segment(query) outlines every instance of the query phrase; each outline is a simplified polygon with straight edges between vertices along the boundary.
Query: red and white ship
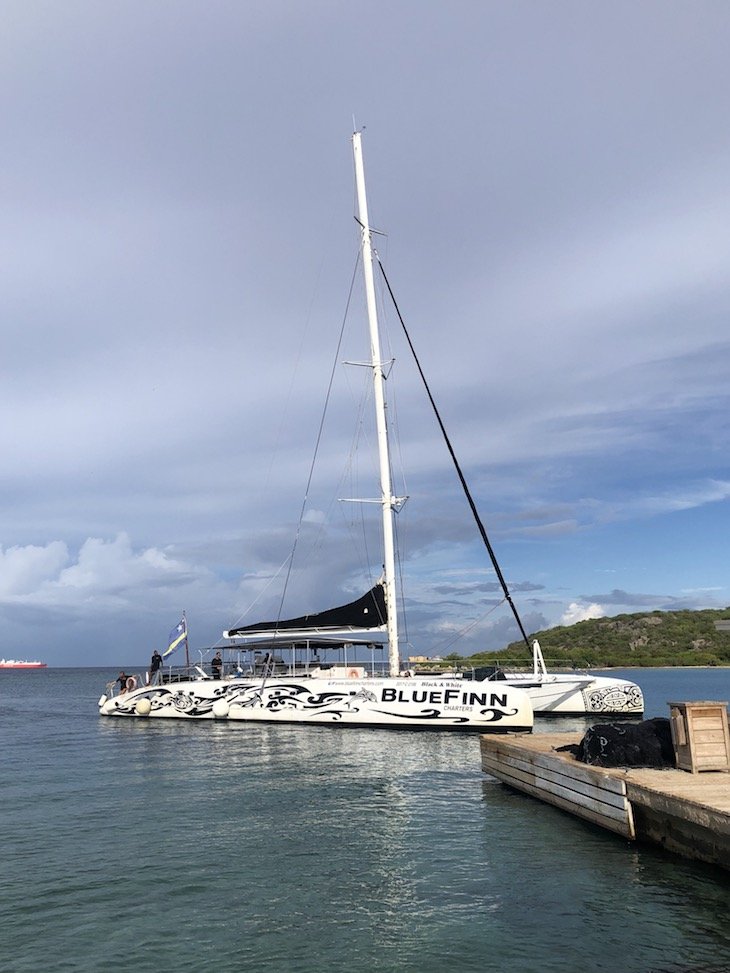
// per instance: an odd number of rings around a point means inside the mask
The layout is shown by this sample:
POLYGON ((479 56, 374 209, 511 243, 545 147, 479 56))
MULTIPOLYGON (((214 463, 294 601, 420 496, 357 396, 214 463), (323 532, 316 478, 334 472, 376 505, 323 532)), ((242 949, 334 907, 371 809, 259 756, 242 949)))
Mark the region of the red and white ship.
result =
POLYGON ((17 660, 11 659, 0 659, 0 669, 4 668, 17 669, 39 669, 44 668, 48 665, 45 662, 37 661, 17 660))

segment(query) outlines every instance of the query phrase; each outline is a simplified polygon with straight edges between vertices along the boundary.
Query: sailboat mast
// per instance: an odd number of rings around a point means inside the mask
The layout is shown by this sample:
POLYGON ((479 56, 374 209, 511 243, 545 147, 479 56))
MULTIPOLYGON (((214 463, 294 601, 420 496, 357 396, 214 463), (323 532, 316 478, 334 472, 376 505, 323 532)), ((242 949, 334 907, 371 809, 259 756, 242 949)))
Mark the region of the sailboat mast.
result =
POLYGON ((352 134, 358 208, 358 218, 361 228, 361 250, 370 338, 378 446, 382 508, 384 554, 385 594, 389 648, 389 674, 396 677, 400 671, 395 574, 394 515, 396 500, 392 493, 384 385, 385 379, 381 355, 373 270, 373 258, 366 196, 364 170, 360 131, 352 134))

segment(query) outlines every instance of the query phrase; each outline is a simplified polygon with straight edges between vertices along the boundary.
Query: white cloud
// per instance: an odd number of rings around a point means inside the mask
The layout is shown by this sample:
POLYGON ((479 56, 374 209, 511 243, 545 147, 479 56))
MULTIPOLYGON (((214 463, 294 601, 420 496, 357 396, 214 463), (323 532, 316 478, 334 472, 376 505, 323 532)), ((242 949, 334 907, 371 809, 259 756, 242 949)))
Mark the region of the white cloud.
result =
POLYGON ((327 516, 324 511, 312 509, 309 509, 305 511, 302 519, 304 523, 316 525, 323 525, 327 523, 327 516))
POLYGON ((62 571, 57 580, 57 588, 77 592, 92 592, 96 594, 114 594, 130 592, 152 585, 172 584, 190 577, 190 568, 155 548, 147 548, 138 553, 133 551, 129 536, 122 532, 112 542, 97 538, 88 538, 81 548, 77 562, 62 571))
POLYGON ((52 541, 44 546, 29 545, 11 547, 5 550, 0 547, 0 600, 21 598, 32 594, 48 580, 57 578, 67 563, 69 557, 66 545, 63 541, 52 541))
POLYGON ((568 626, 584 620, 604 617, 606 613, 603 607, 595 603, 587 604, 581 604, 576 602, 572 602, 562 616, 560 620, 559 624, 568 626))
POLYGON ((11 548, 0 554, 0 599, 7 604, 58 607, 73 611, 100 611, 123 606, 134 612, 148 605, 162 591, 177 592, 182 585, 209 580, 210 574, 207 569, 172 557, 162 550, 152 547, 134 551, 128 534, 120 533, 113 541, 89 537, 82 545, 73 563, 65 543, 53 540, 44 548, 33 546, 11 548))

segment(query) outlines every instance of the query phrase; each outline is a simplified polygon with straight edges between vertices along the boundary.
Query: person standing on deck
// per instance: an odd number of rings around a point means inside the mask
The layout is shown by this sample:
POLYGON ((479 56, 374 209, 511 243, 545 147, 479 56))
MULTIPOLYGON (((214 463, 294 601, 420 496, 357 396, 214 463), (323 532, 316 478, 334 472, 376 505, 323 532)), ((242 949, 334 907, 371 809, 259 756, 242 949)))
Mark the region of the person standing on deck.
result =
POLYGON ((222 664, 222 660, 220 651, 218 651, 214 657, 211 662, 211 667, 212 675, 214 679, 221 679, 222 664))
POLYGON ((151 658, 149 674, 149 681, 148 685, 155 685, 159 683, 160 679, 162 663, 162 657, 156 648, 151 658))

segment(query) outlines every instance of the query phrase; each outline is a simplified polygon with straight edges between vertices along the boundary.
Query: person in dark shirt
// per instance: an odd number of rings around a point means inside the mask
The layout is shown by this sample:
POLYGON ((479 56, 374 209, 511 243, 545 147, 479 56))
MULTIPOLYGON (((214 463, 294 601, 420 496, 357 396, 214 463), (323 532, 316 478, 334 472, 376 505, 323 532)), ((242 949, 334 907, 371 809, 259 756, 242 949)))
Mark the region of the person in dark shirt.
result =
POLYGON ((126 693, 127 685, 126 687, 128 676, 123 670, 119 672, 119 676, 116 681, 119 685, 120 689, 120 694, 126 693))
POLYGON ((160 680, 160 670, 162 666, 162 658, 159 652, 155 649, 151 658, 149 674, 149 685, 156 685, 160 680))
POLYGON ((218 651, 214 657, 211 662, 211 667, 212 675, 214 679, 221 679, 222 664, 222 660, 220 651, 218 651))

